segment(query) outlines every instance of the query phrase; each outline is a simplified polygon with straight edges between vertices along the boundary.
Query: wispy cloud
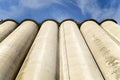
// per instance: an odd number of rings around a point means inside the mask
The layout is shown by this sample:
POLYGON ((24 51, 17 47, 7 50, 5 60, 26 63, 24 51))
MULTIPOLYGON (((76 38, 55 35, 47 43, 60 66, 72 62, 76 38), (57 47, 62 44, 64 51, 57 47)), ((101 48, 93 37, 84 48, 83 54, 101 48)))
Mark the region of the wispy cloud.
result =
POLYGON ((8 0, 10 1, 6 0, 0 0, 0 19, 6 19, 10 18, 15 19, 19 18, 23 13, 24 15, 25 9, 24 11, 24 7, 22 7, 19 3, 19 1, 13 0, 8 0), (14 2, 14 3, 13 4, 13 2, 14 2), (5 5, 5 6, 4 7, 4 5, 5 5))
POLYGON ((83 15, 90 14, 92 18, 102 21, 101 20, 108 18, 112 18, 118 21, 119 23, 120 21, 120 16, 119 18, 120 14, 119 16, 120 10, 120 5, 116 3, 119 1, 117 0, 113 0, 107 3, 111 4, 110 5, 110 6, 106 8, 105 6, 105 8, 101 8, 97 1, 98 0, 77 0, 77 4, 78 6, 81 10, 83 14, 83 15), (115 5, 119 5, 117 6, 115 8, 115 5))
POLYGON ((60 21, 70 17, 71 16, 67 13, 64 13, 63 11, 55 9, 54 12, 51 13, 51 17, 52 17, 58 21, 60 21))
POLYGON ((118 10, 114 9, 114 13, 113 18, 119 22, 120 24, 120 6, 116 9, 118 10))
POLYGON ((77 4, 78 6, 81 10, 84 15, 89 14, 91 14, 92 17, 96 17, 96 16, 100 15, 101 12, 99 6, 97 4, 96 0, 77 0, 77 4))
MULTIPOLYGON (((112 18, 116 20, 120 23, 120 14, 119 16, 120 10, 120 1, 118 0, 110 0, 105 4, 105 7, 102 7, 98 4, 100 3, 104 4, 102 2, 98 2, 98 0, 67 0, 0 0, 0 18, 2 19, 11 18, 15 19, 19 19, 19 20, 27 16, 28 18, 32 16, 32 19, 34 16, 36 20, 36 18, 41 18, 39 17, 35 17, 38 16, 39 15, 34 15, 36 14, 40 14, 40 12, 41 10, 46 11, 42 13, 43 16, 45 16, 45 18, 49 16, 53 18, 58 20, 58 21, 62 20, 66 18, 73 18, 73 17, 78 20, 78 15, 82 16, 84 19, 84 16, 89 16, 86 18, 93 18, 99 21, 103 20, 107 18, 112 18), (53 5, 59 5, 59 7, 54 6, 56 10, 53 10, 50 8, 48 8, 52 10, 48 10, 50 12, 48 13, 47 14, 47 10, 43 10, 44 9, 52 6, 53 9, 53 5), (34 13, 32 12, 37 11, 34 13), (75 14, 78 13, 80 14, 75 14)), ((106 1, 108 0, 104 0, 106 1)), ((79 19, 81 19, 80 17, 79 19)))
POLYGON ((20 0, 20 4, 24 6, 24 7, 36 9, 38 8, 42 8, 42 7, 50 5, 54 3, 60 3, 60 1, 58 0, 20 0))
POLYGON ((10 6, 10 8, 8 10, 0 9, 0 18, 2 19, 13 18, 17 18, 23 13, 24 9, 18 6, 17 7, 15 6, 10 6))
POLYGON ((4 19, 11 18, 16 19, 26 14, 27 13, 29 12, 25 12, 29 9, 34 10, 35 9, 39 9, 39 10, 44 7, 47 6, 48 6, 54 3, 61 4, 60 1, 61 0, 22 0, 16 1, 12 0, 8 1, 8 2, 7 1, 7 0, 2 1, 4 0, 0 0, 0 4, 3 4, 1 5, 0 6, 0 19, 4 19), (17 2, 15 3, 19 3, 17 5, 13 4, 13 2, 11 1, 17 2), (6 5, 5 7, 3 9, 3 5, 6 5), (6 3, 6 2, 8 3, 7 4, 6 3))

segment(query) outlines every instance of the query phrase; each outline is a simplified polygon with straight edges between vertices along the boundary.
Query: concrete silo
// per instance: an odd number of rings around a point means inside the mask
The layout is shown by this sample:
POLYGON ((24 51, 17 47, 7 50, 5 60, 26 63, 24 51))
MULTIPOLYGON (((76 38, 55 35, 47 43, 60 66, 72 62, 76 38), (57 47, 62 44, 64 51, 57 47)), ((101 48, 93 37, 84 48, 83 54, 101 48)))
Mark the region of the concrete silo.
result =
POLYGON ((59 45, 59 49, 60 65, 60 80, 103 80, 103 78, 93 58, 83 38, 76 23, 74 21, 68 20, 67 21, 63 21, 61 25, 60 24, 59 37, 60 41, 59 45))
POLYGON ((0 24, 0 42, 8 36, 18 25, 19 24, 15 21, 10 19, 8 19, 4 21, 0 24))
POLYGON ((86 41, 87 42, 90 49, 91 50, 94 57, 102 72, 104 76, 105 80, 120 80, 120 48, 107 34, 96 22, 92 20, 87 20, 89 21, 84 21, 86 22, 82 23, 81 28, 80 28, 83 35, 86 41))
POLYGON ((107 19, 109 20, 104 20, 101 24, 101 26, 113 40, 119 45, 120 45, 120 25, 118 24, 116 23, 118 22, 114 22, 116 21, 109 19, 111 20, 107 19))
POLYGON ((41 29, 40 29, 36 38, 25 60, 25 61, 18 74, 16 80, 56 80, 56 70, 57 62, 58 46, 58 26, 56 22, 55 21, 47 20, 46 22, 45 20, 41 26, 41 29))
POLYGON ((37 25, 34 21, 30 20, 27 20, 23 21, 19 27, 15 30, 6 38, 0 43, 0 80, 14 80, 17 73, 27 53, 36 35, 38 30, 38 26, 37 25))

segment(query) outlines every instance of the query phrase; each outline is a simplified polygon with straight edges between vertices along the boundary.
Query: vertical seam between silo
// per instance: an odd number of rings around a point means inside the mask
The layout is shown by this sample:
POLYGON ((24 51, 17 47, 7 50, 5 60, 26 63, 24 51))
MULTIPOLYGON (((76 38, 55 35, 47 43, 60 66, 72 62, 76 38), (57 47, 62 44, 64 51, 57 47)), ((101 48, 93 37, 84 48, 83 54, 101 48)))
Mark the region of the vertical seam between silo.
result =
POLYGON ((79 30, 85 42, 87 47, 88 47, 88 51, 89 50, 92 57, 98 69, 101 74, 101 75, 103 78, 103 80, 105 80, 105 78, 97 62, 89 46, 81 30, 79 30))
POLYGON ((119 43, 118 38, 117 40, 115 36, 114 38, 112 34, 111 34, 101 26, 100 26, 109 37, 119 46, 120 46, 120 41, 119 43))
POLYGON ((66 55, 65 53, 66 57, 67 65, 68 70, 68 74, 69 80, 70 80, 70 76, 69 67, 68 59, 67 50, 66 43, 66 39, 65 38, 67 37, 65 37, 64 24, 63 25, 63 31, 64 37, 65 49, 66 55))

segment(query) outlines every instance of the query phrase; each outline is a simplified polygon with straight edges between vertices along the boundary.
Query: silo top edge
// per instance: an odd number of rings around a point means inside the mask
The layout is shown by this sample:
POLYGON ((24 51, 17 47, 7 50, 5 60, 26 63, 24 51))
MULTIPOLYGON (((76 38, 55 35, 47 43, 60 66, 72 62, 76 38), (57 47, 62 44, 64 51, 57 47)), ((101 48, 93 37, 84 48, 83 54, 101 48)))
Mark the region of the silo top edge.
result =
POLYGON ((76 23, 78 26, 79 23, 73 19, 66 19, 60 22, 60 24, 61 24, 66 21, 72 21, 76 23))
POLYGON ((93 19, 86 19, 88 20, 84 20, 81 24, 80 22, 80 26, 84 23, 88 21, 92 21, 97 23, 99 25, 100 24, 97 20, 93 19))
POLYGON ((31 19, 25 19, 21 21, 20 24, 21 24, 26 21, 32 21, 33 22, 39 27, 38 21, 37 23, 35 20, 31 19))
POLYGON ((40 23, 38 24, 42 25, 44 22, 48 21, 52 21, 58 24, 56 25, 59 25, 59 22, 53 19, 48 19, 44 20, 40 23))
POLYGON ((4 19, 2 23, 6 22, 7 21, 12 21, 16 23, 16 24, 20 24, 15 20, 11 19, 5 19, 5 21, 4 19))
POLYGON ((100 25, 105 22, 108 21, 112 21, 116 23, 117 23, 117 21, 113 19, 106 19, 102 21, 101 20, 100 25))

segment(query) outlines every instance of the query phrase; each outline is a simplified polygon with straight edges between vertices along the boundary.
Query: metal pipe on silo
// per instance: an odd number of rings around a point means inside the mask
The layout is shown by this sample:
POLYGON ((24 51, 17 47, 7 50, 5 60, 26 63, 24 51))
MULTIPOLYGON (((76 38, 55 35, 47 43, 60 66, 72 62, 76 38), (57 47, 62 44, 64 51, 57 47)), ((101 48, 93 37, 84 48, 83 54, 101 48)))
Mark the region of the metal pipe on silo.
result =
POLYGON ((18 25, 18 23, 16 21, 8 19, 9 20, 6 20, 3 22, 2 23, 0 26, 0 42, 8 36, 18 25))
POLYGON ((59 34, 60 38, 59 36, 60 42, 59 47, 60 65, 60 80, 103 80, 103 78, 93 58, 83 38, 79 30, 77 25, 74 21, 69 20, 62 22, 62 24, 60 26, 60 32, 59 34))
POLYGON ((4 22, 1 18, 0 23, 0 25, 4 22))
POLYGON ((40 29, 36 38, 26 58, 16 78, 16 80, 56 80, 56 75, 57 57, 58 51, 57 53, 58 45, 58 26, 56 22, 54 21, 48 20, 42 23, 44 24, 41 25, 41 29, 40 29))
POLYGON ((81 26, 81 28, 80 28, 83 35, 88 45, 91 50, 94 57, 101 70, 102 74, 103 73, 105 80, 120 80, 120 55, 119 57, 120 53, 119 55, 120 51, 120 48, 107 34, 95 21, 91 21, 91 20, 89 21, 85 21, 81 26))
POLYGON ((120 45, 120 25, 118 24, 116 24, 118 23, 113 20, 109 19, 106 20, 104 20, 101 24, 100 26, 104 29, 111 38, 119 45, 120 45))
POLYGON ((17 73, 27 53, 36 35, 38 30, 38 26, 37 23, 33 22, 35 21, 28 20, 26 20, 22 22, 20 26, 16 29, 6 38, 0 43, 0 80, 14 80, 17 73))

